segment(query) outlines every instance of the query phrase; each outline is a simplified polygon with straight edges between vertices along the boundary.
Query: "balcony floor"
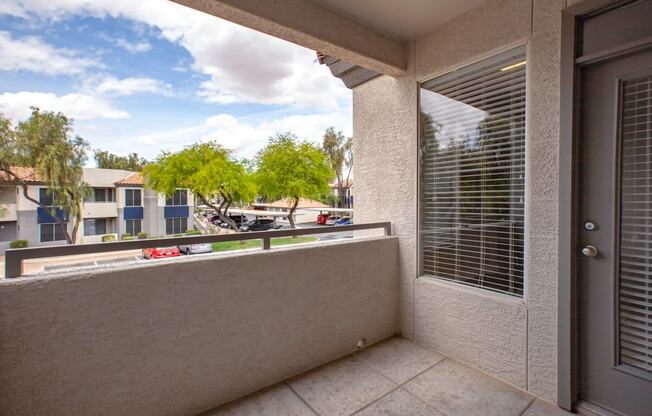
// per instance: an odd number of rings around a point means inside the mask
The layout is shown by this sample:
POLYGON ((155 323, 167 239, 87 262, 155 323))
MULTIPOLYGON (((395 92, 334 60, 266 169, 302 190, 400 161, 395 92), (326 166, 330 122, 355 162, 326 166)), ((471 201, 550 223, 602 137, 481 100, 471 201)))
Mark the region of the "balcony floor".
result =
POLYGON ((203 414, 200 416, 247 416, 251 415, 288 416, 374 416, 379 415, 400 416, 554 416, 570 414, 509 385, 435 352, 400 338, 393 338, 352 355, 333 362, 203 414))

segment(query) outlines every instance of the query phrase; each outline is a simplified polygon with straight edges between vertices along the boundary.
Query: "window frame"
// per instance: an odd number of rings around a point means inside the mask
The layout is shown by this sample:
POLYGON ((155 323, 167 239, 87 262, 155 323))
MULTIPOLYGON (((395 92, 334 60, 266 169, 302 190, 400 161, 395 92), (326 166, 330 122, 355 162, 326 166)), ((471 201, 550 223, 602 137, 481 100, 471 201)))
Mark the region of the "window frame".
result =
MULTIPOLYGON (((61 241, 65 241, 66 239, 65 233, 60 230, 60 223, 43 223, 39 225, 39 242, 44 243, 56 242, 61 241), (53 226, 52 240, 43 240, 43 226, 53 226), (57 236, 62 237, 57 239, 57 236)), ((67 221, 65 224, 66 228, 68 227, 67 221)))
POLYGON ((136 207, 143 206, 143 193, 141 188, 125 188, 124 193, 125 198, 124 205, 126 207, 136 207), (137 191, 139 195, 139 202, 138 204, 134 204, 134 193, 137 191), (131 193, 131 203, 129 203, 129 200, 128 193, 131 193))
POLYGON ((184 188, 180 188, 175 190, 174 194, 171 196, 166 195, 165 200, 165 206, 188 206, 188 190, 184 188))
POLYGON ((417 254, 415 259, 416 278, 422 278, 431 279, 435 281, 448 283, 472 290, 478 290, 484 294, 498 296, 511 300, 525 301, 527 285, 526 275, 528 250, 528 212, 529 200, 527 196, 528 192, 526 187, 529 173, 528 153, 529 155, 528 137, 529 99, 526 93, 530 87, 527 66, 531 57, 527 50, 527 43, 514 44, 505 48, 449 68, 444 71, 426 75, 417 81, 417 126, 416 145, 417 149, 416 158, 417 169, 416 186, 416 194, 417 226, 415 232, 417 254), (421 120, 422 107, 421 90, 425 84, 440 77, 444 77, 457 71, 467 71, 474 66, 497 57, 521 50, 523 54, 523 59, 526 63, 525 90, 526 91, 524 108, 525 114, 524 143, 523 204, 523 225, 522 242, 523 246, 522 283, 521 293, 508 293, 507 291, 495 290, 490 287, 470 284, 460 281, 435 276, 425 273, 424 268, 422 231, 424 216, 424 208, 421 194, 424 192, 423 175, 424 170, 423 159, 425 155, 422 141, 423 127, 421 120))
POLYGON ((142 219, 126 219, 125 222, 125 233, 129 234, 132 236, 136 236, 140 233, 142 232, 142 219), (133 228, 135 224, 138 224, 138 231, 136 232, 134 228, 133 228), (129 232, 129 224, 132 224, 132 233, 129 232))
POLYGON ((166 218, 165 223, 166 235, 173 235, 186 233, 188 230, 188 217, 177 217, 173 218, 166 218), (168 222, 172 222, 172 232, 168 232, 169 228, 168 227, 168 222), (185 228, 180 226, 182 225, 181 221, 185 221, 185 228), (178 220, 178 231, 176 225, 178 220), (183 230, 182 232, 182 228, 184 228, 183 230))

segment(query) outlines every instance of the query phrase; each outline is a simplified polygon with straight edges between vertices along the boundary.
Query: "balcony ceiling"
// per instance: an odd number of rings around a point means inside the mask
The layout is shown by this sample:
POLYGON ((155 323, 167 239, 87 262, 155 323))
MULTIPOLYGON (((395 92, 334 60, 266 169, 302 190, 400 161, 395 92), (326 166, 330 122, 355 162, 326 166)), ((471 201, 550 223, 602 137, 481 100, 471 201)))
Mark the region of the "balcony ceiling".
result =
POLYGON ((431 32, 438 26, 460 15, 484 2, 484 0, 349 0, 315 0, 313 1, 336 12, 357 21, 362 24, 399 39, 411 39, 431 32))

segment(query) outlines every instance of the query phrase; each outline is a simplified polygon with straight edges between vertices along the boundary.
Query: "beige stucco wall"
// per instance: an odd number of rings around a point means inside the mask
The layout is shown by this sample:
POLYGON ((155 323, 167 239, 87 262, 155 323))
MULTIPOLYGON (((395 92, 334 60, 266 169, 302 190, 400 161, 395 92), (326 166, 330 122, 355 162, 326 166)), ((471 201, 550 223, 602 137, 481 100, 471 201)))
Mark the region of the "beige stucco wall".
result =
POLYGON ((554 402, 557 396, 557 220, 558 184, 560 19, 565 0, 491 0, 440 27, 432 33, 413 42, 407 75, 400 78, 380 77, 356 88, 353 95, 353 120, 356 190, 356 216, 358 221, 392 221, 395 235, 399 236, 401 289, 400 294, 400 323, 403 336, 433 347, 485 371, 554 402), (525 299, 513 299, 426 278, 417 278, 417 146, 417 83, 523 43, 528 43, 528 101, 526 250, 525 299))
POLYGON ((81 275, 11 280, 0 282, 0 385, 0 415, 91 416, 192 415, 353 351, 360 337, 372 343, 396 333, 398 241, 394 236, 224 256, 198 257, 81 275))

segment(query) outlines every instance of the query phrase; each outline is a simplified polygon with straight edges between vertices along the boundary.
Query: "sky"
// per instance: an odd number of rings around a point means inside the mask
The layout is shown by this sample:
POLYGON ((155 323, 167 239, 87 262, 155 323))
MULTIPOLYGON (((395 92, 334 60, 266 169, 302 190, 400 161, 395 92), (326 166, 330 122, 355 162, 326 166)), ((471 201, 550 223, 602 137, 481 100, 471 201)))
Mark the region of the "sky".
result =
POLYGON ((91 146, 121 155, 133 152, 152 160, 163 150, 173 151, 199 141, 216 140, 240 157, 250 158, 277 132, 291 131, 301 138, 320 143, 324 130, 331 125, 349 137, 352 128, 351 93, 325 66, 319 64, 313 51, 165 0, 0 0, 0 112, 15 123, 28 117, 32 106, 63 113, 74 120, 74 133, 84 138, 91 146))

